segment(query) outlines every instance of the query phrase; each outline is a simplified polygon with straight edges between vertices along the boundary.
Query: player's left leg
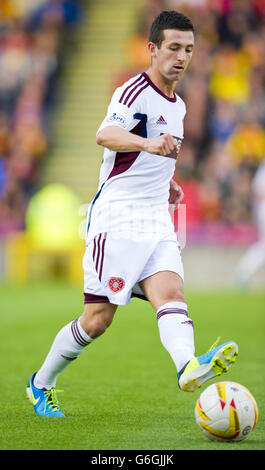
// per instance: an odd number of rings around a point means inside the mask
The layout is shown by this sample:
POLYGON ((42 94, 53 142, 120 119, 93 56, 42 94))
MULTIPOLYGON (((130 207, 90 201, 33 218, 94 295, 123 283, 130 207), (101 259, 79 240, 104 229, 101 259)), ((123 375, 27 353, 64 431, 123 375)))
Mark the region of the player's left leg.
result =
POLYGON ((179 386, 182 390, 189 391, 193 391, 200 387, 204 382, 227 371, 230 366, 234 363, 238 353, 238 346, 232 341, 223 344, 198 357, 194 357, 194 345, 193 322, 188 316, 187 310, 187 306, 184 295, 183 282, 182 278, 176 273, 168 271, 161 271, 150 276, 141 281, 140 285, 146 296, 157 312, 158 325, 162 344, 169 353, 175 363, 178 373, 178 378, 179 386))
POLYGON ((46 359, 37 373, 34 381, 36 387, 50 389, 55 387, 58 375, 71 363, 78 358, 87 346, 91 344, 93 340, 104 333, 106 329, 111 323, 117 307, 118 306, 108 303, 91 303, 85 304, 83 314, 78 318, 64 326, 57 334, 54 340, 46 359))
POLYGON ((103 334, 111 323, 118 305, 113 305, 108 302, 104 303, 90 303, 86 304, 82 316, 64 326, 57 334, 47 355, 45 360, 37 373, 33 374, 28 381, 27 390, 27 395, 34 408, 37 415, 44 417, 65 417, 60 409, 57 397, 57 391, 55 387, 58 375, 62 373, 73 361, 77 359, 84 350, 94 339, 103 334))

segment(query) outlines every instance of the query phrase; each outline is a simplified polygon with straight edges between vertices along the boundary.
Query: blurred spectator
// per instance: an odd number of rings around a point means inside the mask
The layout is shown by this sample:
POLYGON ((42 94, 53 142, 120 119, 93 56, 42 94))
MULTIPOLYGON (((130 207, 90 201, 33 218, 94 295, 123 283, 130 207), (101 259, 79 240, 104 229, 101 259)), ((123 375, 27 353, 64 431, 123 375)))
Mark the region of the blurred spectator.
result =
POLYGON ((39 159, 44 156, 49 146, 49 138, 46 117, 51 105, 55 87, 54 79, 58 71, 63 36, 66 28, 69 34, 69 27, 73 31, 73 27, 80 18, 80 4, 78 0, 0 0, 0 234, 7 234, 11 231, 23 228, 28 201, 33 191, 35 182, 38 175, 39 159))
POLYGON ((237 110, 236 106, 230 101, 222 99, 216 99, 213 104, 213 112, 212 117, 209 123, 209 129, 213 140, 219 141, 225 143, 229 138, 234 131, 238 121, 237 110))
POLYGON ((6 190, 7 180, 7 171, 5 163, 3 159, 1 157, 0 160, 0 197, 4 194, 6 190))
POLYGON ((234 159, 238 166, 243 163, 249 166, 250 170, 253 166, 256 169, 265 156, 265 132, 261 125, 246 112, 245 113, 245 123, 242 118, 242 122, 239 121, 227 143, 227 149, 232 159, 234 159))
POLYGON ((79 19, 80 11, 77 1, 73 0, 46 0, 45 2, 41 2, 40 6, 34 10, 31 16, 29 24, 30 28, 35 29, 41 26, 46 25, 52 25, 58 27, 65 25, 69 26, 76 23, 79 19))
POLYGON ((250 71, 250 63, 249 56, 241 49, 237 50, 232 43, 223 43, 218 49, 213 56, 211 63, 211 70, 209 88, 210 86, 210 92, 214 100, 217 99, 221 99, 229 101, 238 105, 246 103, 249 99, 250 93, 249 79, 250 71))

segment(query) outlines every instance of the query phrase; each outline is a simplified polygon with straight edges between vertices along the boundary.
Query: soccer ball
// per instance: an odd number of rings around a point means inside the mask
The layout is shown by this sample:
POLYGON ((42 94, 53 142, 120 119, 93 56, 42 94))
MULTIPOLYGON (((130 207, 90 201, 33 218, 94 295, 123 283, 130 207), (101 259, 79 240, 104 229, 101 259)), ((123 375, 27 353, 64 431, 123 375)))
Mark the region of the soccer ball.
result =
POLYGON ((204 390, 196 401, 195 412, 196 422, 205 435, 211 440, 226 441, 241 441, 247 438, 254 428, 258 418, 258 408, 255 400, 249 390, 240 384, 228 381, 215 383, 209 386, 204 390))

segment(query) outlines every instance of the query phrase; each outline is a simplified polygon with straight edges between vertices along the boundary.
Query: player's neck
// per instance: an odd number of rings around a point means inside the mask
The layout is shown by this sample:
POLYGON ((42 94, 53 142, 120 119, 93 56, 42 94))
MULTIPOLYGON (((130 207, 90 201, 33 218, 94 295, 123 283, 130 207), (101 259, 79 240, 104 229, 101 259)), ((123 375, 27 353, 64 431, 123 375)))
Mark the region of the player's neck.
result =
POLYGON ((176 85, 177 81, 172 82, 168 80, 164 77, 158 71, 151 67, 150 68, 146 70, 146 74, 148 75, 150 79, 162 93, 170 98, 174 98, 174 92, 176 85))

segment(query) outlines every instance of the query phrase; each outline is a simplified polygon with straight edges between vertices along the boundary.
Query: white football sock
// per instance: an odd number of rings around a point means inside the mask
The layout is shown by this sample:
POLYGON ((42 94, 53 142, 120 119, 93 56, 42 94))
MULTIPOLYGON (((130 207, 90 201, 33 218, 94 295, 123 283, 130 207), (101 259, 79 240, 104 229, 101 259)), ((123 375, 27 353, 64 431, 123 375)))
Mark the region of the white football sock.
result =
POLYGON ((187 314, 187 307, 186 303, 175 301, 177 302, 170 302, 165 304, 158 309, 157 314, 158 324, 161 342, 170 355, 174 362, 178 372, 182 369, 185 364, 194 357, 194 340, 193 323, 187 314))
POLYGON ((55 387, 57 376, 75 359, 80 355, 85 347, 94 340, 86 334, 81 325, 79 319, 77 319, 68 324, 59 331, 43 364, 35 376, 34 381, 34 386, 41 389, 44 388, 48 389, 55 387))

